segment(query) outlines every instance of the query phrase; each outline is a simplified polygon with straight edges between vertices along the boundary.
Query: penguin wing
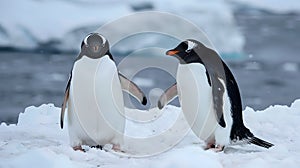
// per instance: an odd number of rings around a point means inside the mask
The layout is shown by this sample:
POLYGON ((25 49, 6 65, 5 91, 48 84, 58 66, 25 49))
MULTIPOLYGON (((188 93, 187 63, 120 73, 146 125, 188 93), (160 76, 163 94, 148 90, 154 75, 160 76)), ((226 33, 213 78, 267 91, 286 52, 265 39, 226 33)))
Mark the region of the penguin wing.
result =
POLYGON ((135 98, 141 103, 144 105, 148 104, 147 103, 147 99, 145 95, 137 85, 133 82, 128 79, 123 75, 120 73, 119 72, 119 77, 122 89, 124 91, 128 93, 135 98))
POLYGON ((177 85, 177 83, 174 83, 173 85, 166 90, 164 92, 160 97, 158 103, 158 108, 161 109, 167 104, 173 100, 178 96, 177 85))
POLYGON ((65 110, 69 96, 70 85, 72 76, 72 74, 70 74, 70 77, 69 77, 67 85, 65 90, 65 94, 61 109, 60 124, 61 128, 63 128, 63 124, 65 112, 65 110))
POLYGON ((216 75, 211 75, 212 89, 212 93, 213 99, 214 109, 216 116, 218 122, 220 126, 221 126, 224 128, 226 127, 226 123, 225 122, 223 113, 224 111, 224 102, 223 95, 224 97, 225 86, 224 82, 227 82, 223 80, 216 75))

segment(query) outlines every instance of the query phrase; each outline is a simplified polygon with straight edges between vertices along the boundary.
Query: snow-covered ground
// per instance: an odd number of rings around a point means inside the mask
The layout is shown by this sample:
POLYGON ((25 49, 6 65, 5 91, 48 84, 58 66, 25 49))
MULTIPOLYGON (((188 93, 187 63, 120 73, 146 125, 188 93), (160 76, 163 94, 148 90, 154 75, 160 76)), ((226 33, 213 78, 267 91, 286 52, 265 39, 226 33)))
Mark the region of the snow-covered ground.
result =
MULTIPOLYGON (((244 117, 245 123, 252 131, 256 135, 275 144, 275 146, 267 150, 253 145, 235 146, 227 147, 224 152, 218 153, 210 151, 204 151, 202 148, 203 142, 190 133, 185 136, 180 143, 170 150, 164 152, 153 156, 136 158, 124 155, 119 155, 92 148, 86 147, 87 152, 83 152, 75 151, 69 146, 67 130, 60 130, 59 123, 60 108, 55 107, 51 104, 45 104, 38 107, 30 107, 26 108, 25 112, 20 114, 18 123, 15 125, 7 125, 3 122, 0 127, 0 167, 4 168, 8 167, 12 168, 17 167, 43 167, 47 168, 72 167, 107 167, 111 168, 122 167, 153 167, 157 168, 208 167, 214 168, 227 167, 298 167, 300 163, 300 136, 299 132, 300 128, 300 100, 296 100, 291 106, 272 106, 262 111, 255 111, 248 107, 244 110, 244 117)), ((167 106, 162 113, 154 109, 150 109, 152 113, 158 116, 158 121, 150 121, 146 124, 139 124, 129 121, 127 122, 126 131, 128 135, 152 136, 157 133, 160 133, 178 118, 182 121, 183 127, 185 123, 180 112, 180 108, 173 106, 167 106)), ((127 114, 133 114, 134 110, 127 108, 127 114)))
MULTIPOLYGON (((169 12, 180 16, 192 22, 202 29, 208 34, 209 38, 220 52, 233 53, 240 52, 244 44, 244 38, 236 26, 232 12, 228 4, 223 0, 215 0, 211 1, 199 0, 186 1, 178 0, 168 0, 164 1, 156 0, 143 1, 131 0, 127 0, 123 1, 119 0, 108 1, 58 0, 53 1, 45 0, 41 1, 33 0, 21 0, 17 1, 0 1, 0 47, 12 47, 24 49, 53 49, 65 51, 78 50, 82 39, 88 33, 96 30, 102 25, 126 15, 131 14, 137 10, 136 7, 150 6, 146 10, 153 10, 163 12, 169 12)), ((185 26, 167 23, 163 20, 159 22, 159 17, 156 26, 164 26, 172 31, 176 28, 179 33, 188 31, 188 29, 177 29, 185 26)), ((146 46, 150 44, 157 44, 160 39, 153 40, 151 37, 133 43, 132 46, 143 43, 146 46)), ((120 25, 120 27, 141 26, 137 23, 132 25, 120 25)))

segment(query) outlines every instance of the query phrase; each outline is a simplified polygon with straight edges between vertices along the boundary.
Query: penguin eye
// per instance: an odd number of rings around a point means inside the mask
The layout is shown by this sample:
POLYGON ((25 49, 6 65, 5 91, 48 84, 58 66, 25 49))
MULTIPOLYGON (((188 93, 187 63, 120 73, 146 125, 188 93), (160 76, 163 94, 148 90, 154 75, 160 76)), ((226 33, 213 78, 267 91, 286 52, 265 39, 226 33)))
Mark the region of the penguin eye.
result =
POLYGON ((184 51, 187 53, 190 53, 192 49, 188 49, 184 51))

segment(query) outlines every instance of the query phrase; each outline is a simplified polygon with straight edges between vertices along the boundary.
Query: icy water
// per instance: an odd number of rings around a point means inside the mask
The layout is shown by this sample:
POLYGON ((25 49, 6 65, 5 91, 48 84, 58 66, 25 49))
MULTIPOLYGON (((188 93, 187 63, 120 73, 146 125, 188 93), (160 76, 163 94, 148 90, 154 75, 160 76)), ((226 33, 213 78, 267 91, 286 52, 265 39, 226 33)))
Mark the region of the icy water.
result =
MULTIPOLYGON (((237 23, 246 37, 245 58, 225 60, 233 72, 240 87, 244 107, 249 106, 255 109, 263 109, 271 105, 280 104, 284 104, 288 105, 296 99, 300 97, 300 87, 299 83, 300 79, 300 15, 253 14, 236 13, 237 23)), ((0 54, 0 94, 1 98, 0 105, 0 122, 16 123, 19 112, 24 112, 24 108, 31 105, 38 106, 45 103, 52 103, 60 107, 69 72, 72 66, 76 54, 55 54, 12 52, 2 51, 0 54)), ((138 108, 148 108, 155 105, 159 93, 175 82, 174 78, 166 72, 157 68, 147 68, 136 75, 134 80, 142 89, 150 99, 150 103, 145 107, 138 106, 138 108)), ((130 74, 130 70, 136 66, 144 62, 148 64, 152 62, 153 64, 163 62, 171 67, 172 71, 176 71, 176 61, 160 57, 154 58, 145 56, 130 58, 130 65, 127 67, 119 67, 122 72, 130 74)), ((118 64, 123 58, 116 56, 115 58, 118 64)), ((128 105, 130 101, 126 99, 126 104, 128 105)), ((178 100, 172 103, 178 105, 178 100)))

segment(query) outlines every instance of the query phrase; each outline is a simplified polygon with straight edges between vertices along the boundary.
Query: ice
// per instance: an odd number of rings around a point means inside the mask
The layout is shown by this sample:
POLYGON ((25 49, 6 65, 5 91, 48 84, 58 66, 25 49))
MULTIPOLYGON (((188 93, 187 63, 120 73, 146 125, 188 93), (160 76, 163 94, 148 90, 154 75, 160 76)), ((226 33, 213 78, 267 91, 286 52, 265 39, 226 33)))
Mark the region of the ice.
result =
POLYGON ((188 1, 176 0, 168 0, 166 1, 154 0, 156 9, 173 13, 185 18, 195 24, 205 32, 216 48, 223 53, 230 53, 241 52, 243 48, 245 41, 243 36, 236 26, 232 10, 228 4, 223 0, 215 0, 211 1, 201 0, 192 0, 188 1))
POLYGON ((154 81, 150 79, 146 78, 137 77, 133 79, 133 83, 134 82, 138 85, 144 87, 152 87, 154 85, 154 81))
MULTIPOLYGON (((57 46, 59 49, 68 50, 79 47, 83 37, 82 34, 75 34, 81 29, 88 29, 88 27, 99 26, 122 15, 128 14, 130 11, 129 6, 125 5, 122 3, 115 3, 113 8, 110 7, 111 3, 88 3, 72 1, 46 1, 24 0, 17 1, 2 1, 0 2, 1 10, 0 9, 1 16, 6 16, 0 18, 0 25, 2 29, 0 33, 3 37, 0 44, 2 46, 10 46, 20 48, 25 48, 33 49, 37 47, 41 44, 52 43, 63 45, 64 46, 57 46), (76 43, 68 40, 73 40, 72 38, 77 39, 76 43)), ((87 33, 90 30, 81 30, 87 33)))
MULTIPOLYGON (((52 104, 44 104, 38 107, 33 106, 26 108, 24 113, 21 113, 17 124, 7 125, 3 122, 0 126, 0 167, 45 167, 49 168, 64 167, 107 167, 111 168, 124 167, 154 167, 158 168, 195 167, 210 167, 214 168, 227 167, 298 167, 300 155, 300 136, 299 131, 300 127, 299 123, 300 119, 300 99, 295 101, 290 106, 284 105, 275 105, 261 111, 255 111, 248 106, 244 111, 244 121, 246 126, 258 137, 262 138, 275 144, 275 146, 269 149, 261 148, 253 145, 233 146, 228 146, 224 152, 218 153, 211 151, 206 151, 202 149, 203 142, 196 137, 191 133, 187 134, 182 141, 171 149, 157 155, 139 158, 121 155, 92 148, 86 147, 87 152, 74 151, 69 145, 68 134, 66 129, 61 130, 59 126, 60 108, 56 107, 52 104)), ((148 123, 141 124, 132 121, 128 121, 126 128, 127 135, 138 136, 152 136, 156 133, 161 133, 167 128, 171 126, 180 115, 181 108, 169 105, 161 111, 157 111, 157 109, 151 109, 152 115, 156 115, 158 119, 152 122, 146 119, 154 117, 147 111, 131 109, 126 109, 127 114, 133 116, 138 112, 140 119, 144 118, 148 123), (142 115, 146 113, 146 118, 142 115)))
MULTIPOLYGON (((154 7, 152 10, 164 12, 169 12, 180 16, 192 22, 204 31, 219 51, 223 53, 232 53, 241 52, 244 44, 244 38, 235 24, 233 13, 227 3, 223 0, 208 1, 204 0, 196 1, 169 0, 163 1, 156 0, 144 1, 129 0, 125 1, 118 0, 110 1, 88 1, 78 0, 74 1, 60 0, 51 1, 23 0, 17 1, 1 1, 0 4, 0 35, 0 46, 5 47, 11 47, 25 49, 38 49, 49 50, 54 49, 64 51, 78 51, 82 40, 87 33, 97 30, 101 25, 135 12, 133 7, 138 3, 140 7, 144 3, 154 7)), ((130 46, 141 48, 150 44, 160 45, 159 39, 148 37, 136 42, 132 42, 128 45, 120 46, 120 51, 127 51, 130 46)), ((176 25, 176 22, 166 26, 165 20, 156 23, 158 27, 163 25, 171 31, 179 27, 184 27, 184 25, 176 25)), ((189 29, 178 29, 177 31, 184 33, 189 29)), ((141 25, 137 23, 132 26, 138 26, 141 25)))

